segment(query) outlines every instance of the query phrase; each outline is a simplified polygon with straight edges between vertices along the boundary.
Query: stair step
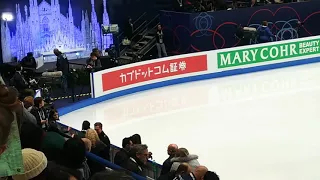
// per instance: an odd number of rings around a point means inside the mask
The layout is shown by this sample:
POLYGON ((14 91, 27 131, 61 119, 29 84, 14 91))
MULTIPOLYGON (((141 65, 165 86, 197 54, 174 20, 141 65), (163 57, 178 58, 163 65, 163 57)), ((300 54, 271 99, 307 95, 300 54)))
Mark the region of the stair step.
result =
POLYGON ((137 44, 132 47, 134 50, 138 50, 141 49, 141 45, 140 47, 139 44, 137 44))
POLYGON ((142 44, 144 45, 148 43, 147 41, 142 41, 137 43, 142 44))
POLYGON ((128 51, 124 53, 131 55, 129 54, 134 54, 136 53, 132 51, 128 51))
POLYGON ((153 39, 154 37, 155 36, 150 36, 146 35, 145 37, 144 35, 144 38, 149 39, 153 39))
POLYGON ((132 57, 123 55, 124 56, 120 56, 121 59, 130 60, 132 60, 132 57))

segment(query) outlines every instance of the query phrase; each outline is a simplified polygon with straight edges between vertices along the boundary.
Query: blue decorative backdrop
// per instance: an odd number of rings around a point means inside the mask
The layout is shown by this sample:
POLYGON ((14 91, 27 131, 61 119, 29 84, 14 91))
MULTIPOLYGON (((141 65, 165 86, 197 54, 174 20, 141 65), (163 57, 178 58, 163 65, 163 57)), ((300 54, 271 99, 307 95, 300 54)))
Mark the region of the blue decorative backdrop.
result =
MULTIPOLYGON (((164 27, 165 41, 167 48, 172 54, 177 54, 225 48, 237 46, 239 44, 239 40, 235 35, 238 25, 258 28, 262 21, 268 21, 272 31, 277 37, 274 41, 314 35, 319 35, 320 33, 319 19, 320 15, 320 1, 311 1, 309 2, 296 3, 280 5, 272 5, 259 7, 240 9, 229 11, 208 12, 196 13, 182 13, 178 12, 162 11, 160 18, 161 23, 164 27), (301 22, 303 26, 301 26, 299 31, 297 31, 298 22, 301 22)), ((254 41, 250 43, 255 43, 254 41)))
POLYGON ((15 18, 13 22, 1 21, 1 37, 3 58, 4 62, 9 62, 12 57, 17 57, 19 61, 22 58, 29 52, 33 52, 36 54, 44 54, 50 57, 54 48, 58 48, 63 52, 69 53, 69 59, 76 58, 75 55, 80 56, 87 56, 92 49, 93 48, 105 49, 111 44, 113 44, 113 40, 112 35, 103 36, 101 29, 102 24, 106 25, 110 24, 107 9, 107 4, 106 0, 11 0, 10 2, 14 8, 14 12, 13 13, 15 18))

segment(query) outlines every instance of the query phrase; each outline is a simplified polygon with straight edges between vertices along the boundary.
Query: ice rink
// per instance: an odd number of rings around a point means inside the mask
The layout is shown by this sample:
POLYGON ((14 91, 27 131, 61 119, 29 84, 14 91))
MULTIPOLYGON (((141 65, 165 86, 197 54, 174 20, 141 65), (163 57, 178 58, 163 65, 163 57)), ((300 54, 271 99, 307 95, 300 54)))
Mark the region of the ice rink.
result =
POLYGON ((168 144, 175 143, 188 149, 191 154, 199 155, 199 162, 218 174, 222 180, 320 180, 319 168, 320 164, 320 63, 288 68, 202 81, 171 86, 147 91, 118 98, 81 109, 61 117, 61 122, 80 130, 83 119, 91 122, 92 127, 95 122, 103 122, 103 128, 113 144, 120 146, 123 138, 138 133, 142 136, 142 142, 148 145, 156 162, 161 164, 167 158, 166 149, 168 144))

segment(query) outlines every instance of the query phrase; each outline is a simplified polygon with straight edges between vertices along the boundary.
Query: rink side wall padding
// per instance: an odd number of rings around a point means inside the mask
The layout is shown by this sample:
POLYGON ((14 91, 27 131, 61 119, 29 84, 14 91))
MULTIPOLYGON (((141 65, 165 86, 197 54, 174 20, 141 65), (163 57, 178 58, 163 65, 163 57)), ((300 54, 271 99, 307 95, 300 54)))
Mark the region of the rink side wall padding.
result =
POLYGON ((90 77, 91 82, 92 98, 70 105, 70 106, 59 109, 60 116, 79 109, 111 99, 151 89, 164 87, 177 84, 229 76, 275 69, 301 65, 320 62, 320 36, 313 36, 311 37, 288 40, 231 48, 173 56, 140 62, 92 73, 90 77))

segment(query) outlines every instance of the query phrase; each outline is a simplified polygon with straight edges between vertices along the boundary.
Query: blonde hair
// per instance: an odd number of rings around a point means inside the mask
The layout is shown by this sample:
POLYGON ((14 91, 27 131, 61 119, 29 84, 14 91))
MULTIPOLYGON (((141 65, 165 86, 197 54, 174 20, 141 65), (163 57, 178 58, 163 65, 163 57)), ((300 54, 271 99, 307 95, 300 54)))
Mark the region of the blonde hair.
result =
POLYGON ((92 144, 90 140, 86 138, 81 138, 81 140, 85 143, 86 151, 90 152, 91 150, 92 144))
POLYGON ((85 137, 91 141, 92 145, 92 147, 96 147, 96 143, 100 140, 98 135, 96 131, 92 129, 88 129, 86 132, 86 133, 85 137))

